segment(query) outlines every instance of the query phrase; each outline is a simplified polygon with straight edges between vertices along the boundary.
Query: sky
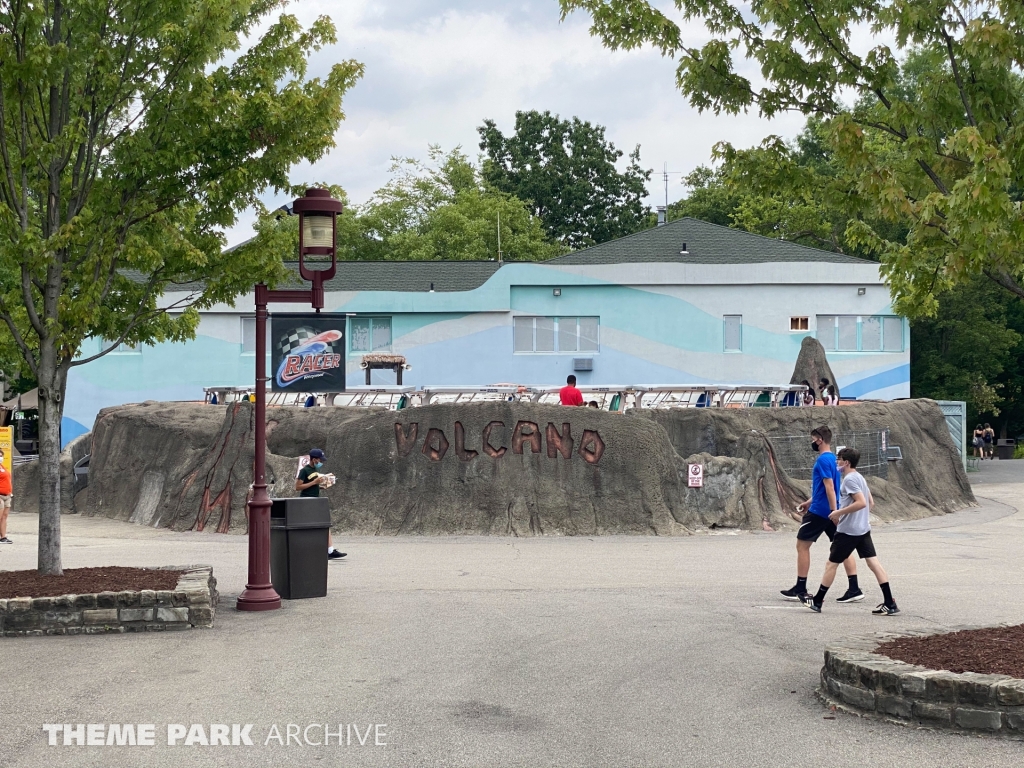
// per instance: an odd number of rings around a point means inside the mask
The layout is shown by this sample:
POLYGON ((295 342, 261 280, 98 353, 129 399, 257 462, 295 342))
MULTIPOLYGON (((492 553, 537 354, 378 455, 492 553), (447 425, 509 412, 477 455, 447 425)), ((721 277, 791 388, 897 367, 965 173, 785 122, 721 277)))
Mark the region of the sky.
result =
MULTIPOLYGON (((448 150, 460 145, 471 158, 479 154, 477 127, 491 118, 505 134, 512 133, 516 110, 547 110, 564 118, 577 117, 606 127, 606 137, 627 154, 639 143, 642 165, 655 171, 649 185, 651 206, 665 203, 663 168, 669 168, 669 202, 685 196, 682 175, 709 161, 713 144, 725 140, 739 147, 753 146, 771 133, 792 138, 804 124, 801 115, 788 115, 768 121, 754 113, 736 116, 699 114, 675 88, 675 63, 651 49, 627 52, 610 52, 588 33, 589 17, 579 12, 560 23, 558 0, 301 0, 286 7, 306 26, 319 15, 328 15, 336 24, 338 41, 310 57, 309 76, 323 75, 337 61, 353 59, 365 64, 366 74, 344 97, 345 118, 336 135, 336 147, 316 164, 297 164, 290 175, 294 183, 324 182, 342 185, 353 203, 361 204, 388 181, 392 156, 425 158, 430 143, 448 150)), ((247 214, 227 234, 230 245, 252 236, 253 215, 247 214)), ((702 44, 708 37, 700 24, 683 27, 687 44, 702 44)), ((290 201, 285 196, 266 195, 265 202, 274 207, 290 201)))

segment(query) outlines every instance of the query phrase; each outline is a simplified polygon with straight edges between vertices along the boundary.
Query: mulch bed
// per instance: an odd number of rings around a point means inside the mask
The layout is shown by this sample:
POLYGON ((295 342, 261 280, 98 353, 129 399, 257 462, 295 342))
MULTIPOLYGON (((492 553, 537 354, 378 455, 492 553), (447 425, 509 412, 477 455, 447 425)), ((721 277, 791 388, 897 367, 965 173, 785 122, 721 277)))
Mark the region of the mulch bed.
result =
POLYGON ((951 633, 921 637, 898 638, 881 644, 876 652, 897 660, 937 670, 945 670, 955 673, 971 672, 985 674, 1001 674, 1024 679, 1024 625, 1017 626, 966 630, 951 633))
POLYGON ((106 591, 174 590, 183 571, 175 570, 162 570, 112 566, 87 568, 65 569, 62 576, 41 575, 36 570, 10 571, 0 571, 0 599, 19 597, 51 597, 69 594, 91 594, 106 591))

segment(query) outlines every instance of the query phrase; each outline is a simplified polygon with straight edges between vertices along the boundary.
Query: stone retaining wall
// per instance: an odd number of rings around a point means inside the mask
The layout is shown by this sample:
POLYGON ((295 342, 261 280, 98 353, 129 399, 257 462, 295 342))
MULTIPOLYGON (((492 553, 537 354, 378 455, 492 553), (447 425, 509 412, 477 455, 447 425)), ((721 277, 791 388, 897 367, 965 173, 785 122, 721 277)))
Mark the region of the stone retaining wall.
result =
POLYGON ((174 590, 140 590, 38 598, 24 597, 0 600, 0 636, 12 637, 26 636, 94 634, 177 630, 212 627, 218 598, 211 566, 194 565, 190 566, 166 566, 163 570, 183 570, 174 590))
MULTIPOLYGON (((900 723, 970 732, 982 732, 1024 740, 1024 680, 1003 675, 989 675, 932 670, 892 659, 874 652, 880 643, 897 636, 935 635, 932 629, 848 640, 826 647, 821 675, 820 697, 827 703, 846 711, 900 723)), ((946 631, 956 631, 978 627, 958 627, 946 631)))

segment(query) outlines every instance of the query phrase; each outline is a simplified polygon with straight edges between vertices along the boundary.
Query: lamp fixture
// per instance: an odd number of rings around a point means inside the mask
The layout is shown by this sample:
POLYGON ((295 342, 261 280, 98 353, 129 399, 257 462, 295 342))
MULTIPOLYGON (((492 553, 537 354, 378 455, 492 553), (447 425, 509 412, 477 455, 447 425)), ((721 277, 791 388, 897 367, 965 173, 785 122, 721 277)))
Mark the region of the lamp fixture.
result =
POLYGON ((859 287, 857 293, 857 294, 862 296, 866 294, 866 288, 864 287, 859 287))
POLYGON ((554 288, 553 291, 553 296, 557 297, 561 296, 561 288, 554 288))

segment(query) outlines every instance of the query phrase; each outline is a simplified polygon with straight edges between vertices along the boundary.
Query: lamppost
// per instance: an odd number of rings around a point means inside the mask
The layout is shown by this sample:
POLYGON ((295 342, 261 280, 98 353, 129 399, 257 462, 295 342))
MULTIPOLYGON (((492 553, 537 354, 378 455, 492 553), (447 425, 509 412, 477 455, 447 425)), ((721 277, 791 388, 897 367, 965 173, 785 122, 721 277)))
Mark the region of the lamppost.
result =
POLYGON ((255 285, 256 320, 255 403, 255 449, 253 494, 248 506, 248 576, 245 589, 237 599, 236 609, 247 611, 262 611, 280 609, 281 599, 272 586, 270 570, 270 514, 271 504, 265 480, 265 440, 267 372, 266 328, 268 303, 309 303, 319 313, 324 305, 324 281, 334 277, 336 270, 336 219, 343 206, 325 189, 311 188, 293 204, 293 210, 299 217, 299 272, 303 280, 313 283, 309 290, 271 290, 263 283, 255 285), (305 262, 305 256, 330 256, 330 267, 323 269, 308 269, 305 262))

